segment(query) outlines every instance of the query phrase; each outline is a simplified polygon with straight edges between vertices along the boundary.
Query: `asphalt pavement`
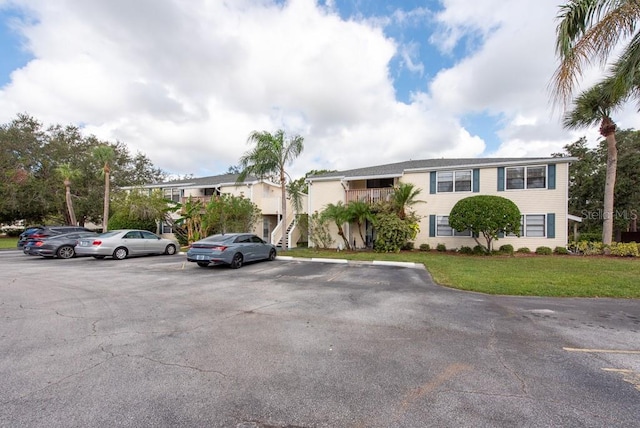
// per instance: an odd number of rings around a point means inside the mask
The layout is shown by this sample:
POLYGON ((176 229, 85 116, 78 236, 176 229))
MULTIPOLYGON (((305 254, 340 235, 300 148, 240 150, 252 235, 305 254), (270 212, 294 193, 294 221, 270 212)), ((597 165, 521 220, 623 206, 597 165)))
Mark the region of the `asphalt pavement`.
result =
POLYGON ((16 251, 0 251, 0 426, 5 427, 388 427, 638 427, 640 419, 640 301, 619 299, 563 299, 493 296, 452 290, 435 285, 426 270, 417 266, 361 263, 310 262, 281 257, 275 261, 249 264, 236 271, 225 267, 200 268, 180 255, 115 260, 86 258, 54 260, 26 256, 16 251))

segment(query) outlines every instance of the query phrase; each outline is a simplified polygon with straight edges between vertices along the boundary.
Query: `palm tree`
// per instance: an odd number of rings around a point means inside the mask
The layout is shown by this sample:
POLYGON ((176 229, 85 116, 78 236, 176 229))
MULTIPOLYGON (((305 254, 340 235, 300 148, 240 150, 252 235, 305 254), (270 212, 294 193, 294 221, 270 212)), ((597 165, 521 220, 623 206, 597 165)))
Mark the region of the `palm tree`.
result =
POLYGON ((62 177, 65 188, 65 197, 69 219, 70 224, 76 226, 77 222, 73 206, 73 202, 71 196, 71 192, 70 188, 72 179, 79 177, 80 171, 71 167, 69 163, 59 165, 56 169, 56 172, 62 177))
POLYGON ((344 224, 349 222, 350 216, 348 208, 340 201, 335 204, 331 203, 326 206, 322 212, 320 217, 322 221, 329 220, 333 221, 336 225, 338 230, 338 234, 343 240, 345 244, 345 249, 352 249, 342 227, 344 224))
POLYGON ((600 124, 600 134, 604 137, 607 144, 607 157, 603 214, 603 243, 609 245, 612 241, 613 229, 614 197, 617 163, 616 125, 610 116, 612 111, 619 107, 622 102, 620 98, 611 99, 612 90, 610 81, 606 80, 580 94, 574 101, 574 108, 565 115, 563 124, 567 128, 576 128, 593 126, 598 123, 600 124))
POLYGON ((611 112, 621 105, 630 97, 637 97, 640 93, 640 35, 636 25, 640 19, 640 3, 636 0, 571 0, 562 7, 558 17, 560 21, 556 30, 556 53, 561 61, 553 77, 554 98, 566 106, 585 66, 590 65, 596 60, 605 65, 621 40, 628 40, 617 59, 612 62, 606 77, 593 87, 581 93, 573 102, 573 110, 565 114, 564 126, 569 128, 590 126, 600 122, 600 134, 605 137, 607 144, 607 167, 604 197, 603 242, 608 245, 612 240, 614 195, 617 161, 617 151, 615 135, 616 126, 610 116, 611 112))
POLYGON ((636 25, 640 19, 640 3, 636 0, 571 0, 560 8, 559 21, 556 31, 556 53, 561 61, 553 76, 552 84, 554 100, 563 102, 565 107, 571 98, 574 88, 583 72, 584 67, 597 61, 605 65, 620 40, 629 40, 610 70, 612 82, 619 92, 629 94, 634 90, 637 97, 640 80, 635 76, 640 69, 640 35, 636 25))
POLYGON ((406 217, 406 208, 414 205, 418 203, 423 203, 426 201, 416 200, 417 196, 421 193, 422 189, 416 188, 412 183, 399 183, 394 189, 393 193, 391 195, 391 202, 399 217, 404 220, 406 217))
POLYGON ((111 146, 105 145, 101 145, 94 148, 93 153, 94 158, 103 166, 101 172, 104 176, 105 182, 103 212, 103 225, 102 230, 104 234, 108 229, 109 208, 110 194, 110 180, 111 164, 115 157, 115 151, 111 146))
POLYGON ((285 167, 300 155, 303 150, 303 137, 297 135, 291 138, 285 138, 285 132, 280 129, 274 134, 264 131, 253 131, 248 138, 248 143, 255 143, 255 147, 243 155, 240 160, 241 171, 237 179, 238 183, 244 181, 249 174, 264 178, 271 175, 277 175, 281 189, 281 197, 282 231, 283 235, 282 246, 284 250, 288 249, 288 238, 286 232, 287 209, 286 204, 286 189, 287 175, 285 167))
POLYGON ((362 231, 362 227, 365 222, 372 219, 373 215, 371 211, 371 206, 367 203, 363 201, 353 201, 347 204, 347 208, 349 220, 356 223, 363 245, 367 245, 362 231))

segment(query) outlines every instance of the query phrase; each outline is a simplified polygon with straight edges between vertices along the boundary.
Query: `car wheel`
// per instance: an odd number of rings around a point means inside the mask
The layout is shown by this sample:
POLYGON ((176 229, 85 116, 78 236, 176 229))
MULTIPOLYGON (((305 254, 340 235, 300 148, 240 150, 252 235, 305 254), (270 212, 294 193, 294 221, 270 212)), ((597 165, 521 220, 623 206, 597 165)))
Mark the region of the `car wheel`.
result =
POLYGON ((113 258, 118 260, 122 260, 126 258, 128 254, 128 252, 126 248, 124 247, 119 247, 115 249, 113 253, 113 258))
POLYGON ((167 245, 167 246, 164 253, 166 255, 173 255, 176 253, 176 249, 175 245, 169 244, 171 245, 167 245))
POLYGON ((101 255, 95 255, 97 256, 92 256, 96 259, 103 259, 106 257, 101 255))
POLYGON ((62 259, 66 259, 73 258, 75 255, 75 251, 73 247, 69 245, 64 245, 59 248, 56 253, 57 257, 62 259))
POLYGON ((201 267, 206 267, 210 264, 207 262, 197 262, 197 265, 201 267))
POLYGON ((242 267, 243 261, 243 257, 241 253, 236 253, 233 257, 230 267, 233 269, 237 269, 241 267, 242 267))
POLYGON ((275 260, 276 256, 276 251, 275 249, 271 249, 269 253, 268 260, 271 261, 275 260))

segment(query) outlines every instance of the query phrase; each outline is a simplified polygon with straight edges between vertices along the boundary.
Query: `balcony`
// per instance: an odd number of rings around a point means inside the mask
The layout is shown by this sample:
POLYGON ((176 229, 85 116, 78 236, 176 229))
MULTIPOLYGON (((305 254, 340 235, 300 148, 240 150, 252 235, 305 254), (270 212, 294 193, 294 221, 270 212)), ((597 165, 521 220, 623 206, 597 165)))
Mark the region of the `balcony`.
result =
POLYGON ((354 201, 361 201, 366 202, 372 204, 381 201, 386 201, 390 199, 390 195, 392 194, 394 189, 391 187, 387 187, 383 188, 360 189, 354 190, 346 190, 346 203, 354 201))
POLYGON ((208 203, 211 200, 212 196, 192 196, 188 197, 185 197, 181 198, 181 203, 183 204, 187 203, 190 198, 193 203, 199 201, 204 204, 208 203))

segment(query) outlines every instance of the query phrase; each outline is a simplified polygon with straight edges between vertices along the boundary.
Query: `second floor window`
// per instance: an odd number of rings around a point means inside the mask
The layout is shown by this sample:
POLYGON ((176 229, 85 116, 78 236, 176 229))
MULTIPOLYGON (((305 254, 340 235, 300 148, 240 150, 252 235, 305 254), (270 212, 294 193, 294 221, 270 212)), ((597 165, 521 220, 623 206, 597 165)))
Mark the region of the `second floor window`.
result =
POLYGON ((437 173, 437 193, 448 192, 470 192, 472 189, 472 170, 463 170, 461 171, 443 171, 437 173))
POLYGON ((506 189, 509 190, 546 188, 546 166, 532 166, 526 167, 509 167, 505 168, 506 172, 506 189))

